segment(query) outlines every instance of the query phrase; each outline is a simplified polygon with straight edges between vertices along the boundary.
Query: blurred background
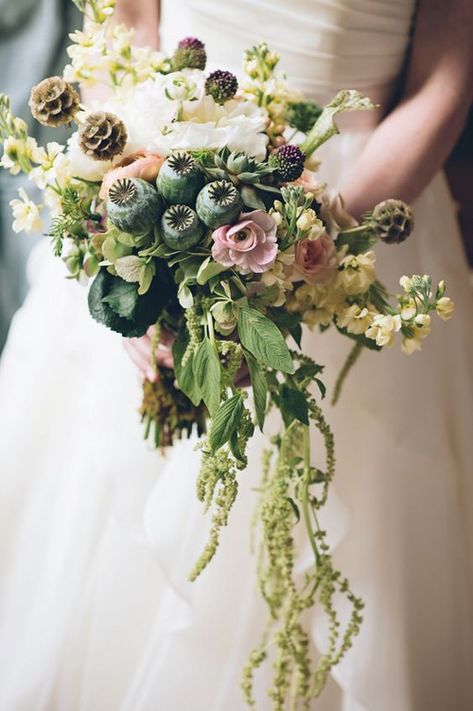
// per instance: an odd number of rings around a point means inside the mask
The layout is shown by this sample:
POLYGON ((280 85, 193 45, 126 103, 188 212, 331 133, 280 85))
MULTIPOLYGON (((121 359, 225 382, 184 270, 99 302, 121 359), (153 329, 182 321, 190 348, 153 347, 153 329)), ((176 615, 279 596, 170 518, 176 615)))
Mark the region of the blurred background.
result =
MULTIPOLYGON (((29 89, 44 78, 61 72, 66 60, 66 49, 69 32, 80 27, 81 19, 71 0, 0 0, 0 91, 10 96, 14 113, 25 119, 30 127, 30 132, 41 144, 51 140, 63 142, 66 137, 60 129, 54 129, 54 139, 48 130, 32 121, 28 107, 29 89)), ((8 202, 16 196, 18 188, 26 183, 25 178, 12 176, 0 169, 0 353, 5 342, 11 318, 22 302, 27 292, 26 262, 29 252, 34 244, 41 236, 16 235, 11 228, 11 211, 8 202)), ((447 175, 457 208, 468 260, 473 268, 473 111, 467 125, 446 166, 447 175)), ((27 189, 33 200, 38 199, 30 182, 27 189)))

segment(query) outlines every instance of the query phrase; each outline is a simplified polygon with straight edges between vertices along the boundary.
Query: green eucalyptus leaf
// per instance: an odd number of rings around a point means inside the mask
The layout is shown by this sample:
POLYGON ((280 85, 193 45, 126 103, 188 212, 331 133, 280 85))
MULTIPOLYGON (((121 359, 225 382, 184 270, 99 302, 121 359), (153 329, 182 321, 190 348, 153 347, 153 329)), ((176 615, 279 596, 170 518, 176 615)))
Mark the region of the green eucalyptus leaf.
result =
POLYGON ((250 352, 245 351, 245 357, 248 367, 250 375, 253 393, 253 397, 255 408, 256 417, 260 430, 263 431, 266 413, 267 399, 267 384, 264 371, 262 367, 250 352))
POLYGON ((194 363, 193 367, 194 375, 198 387, 211 416, 213 416, 217 410, 220 403, 221 393, 221 367, 220 362, 214 347, 208 338, 204 338, 194 356, 194 363))
POLYGON ((238 393, 221 404, 212 420, 209 438, 209 442, 213 452, 221 448, 225 443, 229 441, 234 432, 238 431, 238 427, 243 411, 243 397, 241 393, 238 393))
POLYGON ((257 360, 261 364, 285 373, 294 373, 294 365, 289 350, 280 330, 269 319, 256 309, 245 306, 239 309, 238 322, 238 331, 241 343, 257 360))

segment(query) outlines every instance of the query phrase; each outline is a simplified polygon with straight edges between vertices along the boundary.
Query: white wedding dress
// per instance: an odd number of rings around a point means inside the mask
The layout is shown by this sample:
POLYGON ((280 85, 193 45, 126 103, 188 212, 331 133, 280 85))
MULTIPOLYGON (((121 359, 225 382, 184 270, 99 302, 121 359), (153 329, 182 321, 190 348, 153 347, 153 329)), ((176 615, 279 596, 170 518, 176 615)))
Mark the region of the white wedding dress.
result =
MULTIPOLYGON (((0 370, 0 711, 244 711, 239 682, 241 667, 258 638, 265 611, 255 589, 255 563, 248 546, 250 520, 256 501, 263 436, 254 439, 249 469, 240 475, 240 493, 215 561, 194 585, 186 577, 205 541, 209 524, 193 492, 199 458, 192 442, 183 442, 164 458, 144 444, 138 413, 141 382, 118 337, 90 320, 84 289, 65 279, 63 265, 50 256, 46 241, 30 261, 31 293, 16 317, 0 370)), ((325 407, 336 436, 338 471, 324 522, 331 532, 335 559, 367 604, 362 631, 315 708, 330 711, 471 711, 473 707, 473 483, 472 294, 453 207, 443 176, 437 176, 415 205, 417 225, 414 236, 401 246, 377 250, 382 279, 395 291, 400 274, 427 273, 446 280, 457 305, 457 316, 446 325, 437 320, 423 351, 408 358, 395 349, 362 355, 336 408, 325 407)), ((186 0, 164 0, 161 38, 166 50, 186 34, 201 37, 216 64, 238 68, 242 50, 263 38, 282 55, 282 64, 297 86, 322 101, 344 86, 386 97, 402 66, 408 42, 414 0, 186 0)), ((351 168, 373 129, 365 125, 335 138, 323 150, 322 176, 337 186, 351 168)), ((325 379, 330 386, 351 345, 336 334, 307 334, 305 348, 326 366, 325 379)), ((258 711, 270 711, 267 670, 258 674, 258 711)), ((324 637, 315 613, 310 620, 315 645, 324 637)))

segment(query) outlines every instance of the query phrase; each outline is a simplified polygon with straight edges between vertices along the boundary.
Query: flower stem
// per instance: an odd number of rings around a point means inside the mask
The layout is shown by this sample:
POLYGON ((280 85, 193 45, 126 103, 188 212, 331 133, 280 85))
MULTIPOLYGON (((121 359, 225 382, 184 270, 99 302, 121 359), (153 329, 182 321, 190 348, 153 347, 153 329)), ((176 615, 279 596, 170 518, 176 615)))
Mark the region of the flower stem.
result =
POLYGON ((311 522, 309 497, 310 475, 311 477, 310 462, 310 431, 309 426, 304 426, 303 442, 304 444, 304 457, 303 461, 304 467, 302 494, 301 498, 304 521, 311 546, 315 556, 316 564, 319 565, 320 561, 320 555, 318 549, 311 522))
POLYGON ((356 342, 348 356, 339 374, 335 384, 333 396, 331 402, 332 406, 338 402, 343 385, 350 371, 355 364, 361 354, 363 347, 362 343, 356 342))

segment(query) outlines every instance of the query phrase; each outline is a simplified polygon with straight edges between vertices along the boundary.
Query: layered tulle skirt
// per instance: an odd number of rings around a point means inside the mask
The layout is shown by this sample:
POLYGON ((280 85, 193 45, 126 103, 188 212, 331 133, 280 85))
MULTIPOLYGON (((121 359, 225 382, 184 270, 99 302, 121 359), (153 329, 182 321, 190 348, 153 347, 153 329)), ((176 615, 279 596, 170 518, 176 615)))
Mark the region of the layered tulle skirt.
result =
MULTIPOLYGON (((239 685, 242 665, 258 639, 267 614, 256 589, 255 556, 250 553, 250 522, 256 504, 264 437, 260 435, 251 443, 249 468, 239 475, 239 496, 214 562, 194 584, 186 579, 206 540, 209 522, 194 494, 199 458, 194 441, 183 441, 164 457, 144 443, 139 415, 140 377, 123 350, 120 337, 93 322, 88 314, 85 289, 65 279, 62 264, 49 255, 49 244, 40 245, 29 264, 32 286, 27 302, 15 318, 0 370, 0 711, 236 711, 244 708, 239 685)), ((335 682, 314 708, 330 711, 470 711, 473 701, 469 675, 473 660, 473 416, 471 298, 469 278, 450 199, 442 176, 438 176, 416 205, 416 234, 402 246, 378 248, 379 274, 393 290, 400 274, 431 273, 437 279, 444 277, 457 304, 457 316, 447 325, 436 323, 422 353, 407 357, 398 349, 362 354, 335 409, 326 404, 326 414, 336 434, 337 474, 323 523, 330 533, 336 561, 366 602, 365 619, 359 638, 335 674, 335 682)), ((324 378, 331 387, 351 345, 336 334, 305 334, 305 349, 326 368, 324 378)), ((353 162, 367 137, 363 133, 337 137, 325 151, 325 174, 334 185, 353 162)), ((269 669, 257 675, 258 710, 269 711, 269 669)), ((324 628, 316 611, 308 617, 315 649, 324 642, 324 628)), ((310 561, 301 545, 298 565, 301 572, 310 561)))

